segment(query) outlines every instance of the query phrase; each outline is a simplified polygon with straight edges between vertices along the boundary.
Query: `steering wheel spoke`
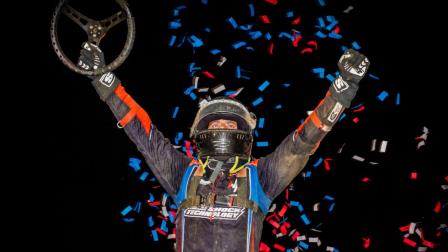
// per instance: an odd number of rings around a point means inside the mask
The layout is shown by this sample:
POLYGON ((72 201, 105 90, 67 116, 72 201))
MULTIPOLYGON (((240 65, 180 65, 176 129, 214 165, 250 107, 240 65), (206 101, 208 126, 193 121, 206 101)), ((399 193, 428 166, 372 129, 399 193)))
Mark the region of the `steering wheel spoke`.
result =
POLYGON ((61 10, 63 14, 64 14, 79 26, 86 32, 88 32, 88 28, 90 24, 97 22, 98 21, 92 20, 94 19, 89 18, 73 8, 70 5, 66 4, 61 10))
POLYGON ((125 13, 121 11, 120 11, 115 14, 107 18, 100 21, 99 22, 105 29, 107 31, 118 24, 126 20, 127 19, 125 13))

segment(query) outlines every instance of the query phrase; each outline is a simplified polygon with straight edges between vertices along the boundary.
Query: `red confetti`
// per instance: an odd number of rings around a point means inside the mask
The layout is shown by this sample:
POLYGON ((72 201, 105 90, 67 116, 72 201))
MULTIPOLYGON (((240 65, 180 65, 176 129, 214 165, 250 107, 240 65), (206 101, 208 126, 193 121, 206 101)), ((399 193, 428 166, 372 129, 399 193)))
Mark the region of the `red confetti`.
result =
POLYGON ((271 42, 268 48, 268 51, 270 55, 273 55, 273 52, 274 44, 271 42))
POLYGON ((270 220, 269 223, 270 224, 276 228, 277 230, 280 226, 279 223, 273 220, 270 220))
POLYGON ((189 158, 193 158, 193 156, 190 149, 191 145, 190 141, 185 141, 186 153, 189 158))
POLYGON ((371 242, 370 238, 362 238, 363 240, 363 247, 366 249, 368 249, 370 245, 370 241, 371 242))
POLYGON ((439 213, 441 209, 441 202, 439 201, 438 200, 434 209, 434 212, 439 213))
POLYGON ((318 46, 316 41, 312 40, 307 43, 307 44, 315 47, 314 48, 316 51, 318 47, 318 46))
POLYGON ((274 248, 281 251, 285 251, 285 247, 283 247, 283 246, 278 244, 274 244, 274 248))
POLYGON ((365 106, 362 106, 354 110, 352 111, 356 113, 359 112, 364 111, 365 110, 365 106))
POLYGON ((265 2, 275 5, 279 2, 276 0, 265 0, 265 2))
POLYGON ((432 249, 434 248, 434 243, 430 242, 426 240, 424 240, 423 243, 423 245, 432 249))
POLYGON ((148 205, 152 206, 156 206, 161 205, 161 202, 160 201, 150 202, 148 200, 147 204, 148 202, 148 205))
POLYGON ((292 240, 295 241, 297 240, 297 237, 301 234, 297 231, 295 231, 295 232, 291 237, 292 240))
POLYGON ((271 23, 268 16, 267 15, 264 15, 260 16, 260 18, 261 19, 263 23, 267 23, 267 24, 271 23))
POLYGON ((313 52, 312 48, 307 48, 303 49, 300 53, 302 54, 307 53, 312 53, 313 52))
POLYGON ((283 217, 285 213, 287 210, 288 206, 286 205, 285 204, 279 212, 278 215, 281 217, 283 217))
POLYGON ((324 159, 324 169, 328 171, 330 171, 330 166, 328 161, 329 161, 333 160, 331 158, 328 158, 324 159))
POLYGON ((363 177, 365 178, 362 178, 362 182, 368 182, 371 180, 367 177, 363 177))
POLYGON ((357 117, 353 119, 354 124, 355 123, 358 123, 359 122, 359 118, 357 117))
POLYGON ((408 224, 408 225, 400 227, 400 231, 403 232, 409 231, 410 227, 410 224, 408 224))
POLYGON ((293 42, 293 46, 295 47, 299 47, 298 46, 299 41, 303 38, 302 37, 301 35, 297 36, 295 35, 294 34, 295 38, 293 42))
POLYGON ((165 236, 167 235, 167 233, 159 228, 157 227, 155 230, 159 233, 165 236))
POLYGON ((415 180, 417 179, 417 172, 411 172, 410 177, 410 179, 415 180))
POLYGON ((300 15, 299 17, 295 19, 292 21, 292 25, 296 25, 300 23, 301 19, 300 15))
POLYGON ((335 33, 339 34, 340 32, 340 27, 338 26, 337 25, 333 31, 335 33))
POLYGON ((260 243, 259 252, 268 252, 270 251, 270 247, 265 244, 265 243, 262 242, 260 243))
POLYGON ((404 243, 410 246, 415 247, 416 247, 416 242, 411 240, 406 237, 405 237, 403 241, 404 243))
POLYGON ((203 71, 202 74, 209 78, 214 79, 215 77, 213 74, 207 71, 203 71))
POLYGON ((288 234, 287 233, 287 227, 284 225, 283 224, 280 228, 280 232, 284 235, 288 234))

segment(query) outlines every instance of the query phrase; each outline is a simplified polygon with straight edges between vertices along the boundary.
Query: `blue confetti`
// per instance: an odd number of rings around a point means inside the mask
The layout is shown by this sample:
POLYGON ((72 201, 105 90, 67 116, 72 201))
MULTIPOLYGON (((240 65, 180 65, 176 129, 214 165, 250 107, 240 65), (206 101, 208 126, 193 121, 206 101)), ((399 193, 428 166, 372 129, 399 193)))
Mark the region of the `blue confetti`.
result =
POLYGON ((291 206, 296 206, 301 213, 302 211, 303 213, 304 209, 300 202, 296 201, 290 201, 291 206))
POLYGON ((257 137, 259 136, 258 130, 254 130, 254 134, 256 138, 257 137))
POLYGON ((131 206, 127 206, 123 211, 122 209, 121 215, 126 216, 133 208, 131 206))
POLYGON ((388 95, 389 95, 387 91, 382 91, 377 97, 380 101, 384 101, 388 95))
POLYGON ((400 93, 397 93, 395 105, 396 104, 397 106, 400 105, 400 93))
POLYGON ((136 158, 129 158, 129 166, 133 168, 135 172, 137 172, 141 169, 140 166, 141 160, 140 160, 136 158))
POLYGON ((326 5, 324 0, 318 0, 319 5, 321 6, 325 6, 326 5))
POLYGON ((319 31, 315 33, 316 36, 320 38, 326 38, 327 36, 323 33, 320 31, 319 31))
POLYGON ((252 102, 252 106, 256 106, 263 102, 263 98, 261 97, 258 98, 254 101, 252 102))
POLYGON ((283 107, 281 106, 283 105, 279 104, 277 105, 276 105, 275 109, 281 109, 283 107))
POLYGON ((265 81, 257 88, 261 91, 264 91, 270 84, 270 82, 266 80, 267 81, 265 81))
POLYGON ((272 37, 269 32, 266 32, 265 37, 265 39, 270 40, 271 40, 272 37))
POLYGON ((324 199, 331 201, 334 201, 334 198, 332 196, 326 195, 325 194, 324 199))
POLYGON ((210 33, 212 31, 211 28, 207 27, 204 29, 205 32, 210 33))
POLYGON ((352 48, 356 50, 362 49, 361 48, 361 47, 355 40, 352 44, 352 48))
POLYGON ((336 79, 335 78, 332 74, 327 74, 326 77, 326 79, 330 81, 331 82, 332 82, 336 79))
POLYGON ((252 29, 253 25, 249 24, 245 25, 241 25, 240 24, 239 29, 246 31, 248 31, 252 29))
POLYGON ((158 240, 158 235, 156 231, 155 230, 151 230, 151 231, 153 238, 154 241, 158 241, 159 239, 158 240))
POLYGON ((152 216, 151 216, 149 217, 148 218, 148 226, 150 227, 154 226, 154 221, 152 216))
POLYGON ((239 79, 241 78, 241 69, 239 65, 237 65, 236 67, 236 71, 235 75, 236 73, 236 78, 239 79))
POLYGON ((191 86, 187 88, 184 92, 185 95, 189 95, 194 89, 194 86, 191 86))
POLYGON ((173 21, 169 22, 169 29, 177 29, 181 27, 182 25, 180 22, 180 20, 175 20, 177 21, 173 21))
POLYGON ((289 18, 293 17, 294 14, 293 11, 290 11, 286 13, 286 17, 289 18))
POLYGON ((218 49, 211 49, 210 52, 211 54, 216 55, 220 53, 222 51, 218 49))
POLYGON ((346 116, 346 113, 343 113, 340 117, 338 121, 339 122, 343 120, 346 116))
POLYGON ((286 88, 290 87, 291 84, 287 83, 283 83, 282 86, 286 88))
POLYGON ((149 174, 149 173, 145 171, 146 172, 143 172, 139 178, 141 181, 144 181, 147 177, 149 174))
POLYGON ((133 222, 136 220, 133 218, 123 218, 123 221, 128 223, 133 222))
POLYGON ((183 138, 183 132, 177 132, 176 136, 174 140, 176 145, 179 145, 179 143, 183 138))
POLYGON ((254 5, 252 4, 248 4, 249 9, 250 13, 250 15, 252 18, 255 14, 254 5))
POLYGON ((135 212, 140 213, 141 207, 141 203, 142 202, 138 201, 133 209, 135 212))
POLYGON ((238 25, 234 18, 233 17, 229 17, 227 20, 227 22, 229 22, 232 26, 235 30, 238 26, 238 25))
POLYGON ((335 203, 332 203, 330 206, 328 211, 331 212, 334 210, 335 203))
POLYGON ((203 45, 203 41, 199 38, 194 35, 191 35, 190 38, 190 43, 191 43, 193 47, 201 47, 203 45))
POLYGON ((319 158, 315 163, 313 166, 316 167, 320 165, 323 161, 323 158, 319 158))
POLYGON ((240 41, 235 43, 231 46, 235 49, 237 49, 241 47, 246 45, 247 43, 243 41, 240 41))
POLYGON ((305 178, 307 178, 311 177, 312 172, 311 171, 307 171, 305 174, 305 178))
POLYGON ((319 78, 323 79, 324 77, 324 73, 325 69, 323 68, 316 68, 312 69, 313 74, 314 73, 318 73, 319 78))
POLYGON ((303 213, 300 217, 304 223, 305 225, 309 225, 310 223, 310 221, 305 213, 303 213))
POLYGON ((281 32, 279 35, 279 38, 281 38, 285 37, 292 41, 294 41, 294 37, 290 34, 285 32, 281 32))
POLYGON ((332 31, 334 28, 338 23, 339 22, 335 20, 333 21, 328 25, 326 26, 326 30, 328 31, 332 31))
POLYGON ((268 147, 269 145, 270 144, 266 141, 261 141, 263 142, 256 142, 256 146, 259 147, 268 147))
POLYGON ((169 46, 172 47, 173 46, 175 42, 177 37, 174 35, 172 35, 169 42, 169 46))
POLYGON ((302 241, 300 241, 299 244, 299 246, 306 250, 309 248, 309 245, 306 243, 302 241))
POLYGON ((174 223, 175 219, 174 218, 170 213, 169 215, 169 219, 171 223, 174 223))
POLYGON ((163 231, 168 232, 168 228, 166 224, 166 222, 167 221, 163 220, 160 228, 161 228, 163 231))
POLYGON ((380 78, 372 74, 369 74, 368 76, 373 79, 378 80, 380 80, 380 78))
POLYGON ((258 125, 259 128, 263 128, 264 126, 265 118, 259 118, 258 125))
POLYGON ((342 37, 340 34, 333 32, 331 32, 329 35, 330 38, 339 39, 343 38, 342 37))
POLYGON ((175 119, 177 116, 179 110, 179 106, 176 106, 173 113, 172 118, 173 119, 175 119))
POLYGON ((261 37, 262 35, 263 34, 259 31, 252 31, 254 32, 249 32, 249 34, 253 40, 255 40, 261 37))
POLYGON ((149 193, 149 197, 148 201, 151 202, 155 201, 153 200, 155 199, 153 194, 151 193, 149 193))
POLYGON ((325 27, 325 22, 323 18, 321 17, 319 17, 318 20, 319 26, 317 26, 321 28, 325 27))
POLYGON ((207 5, 208 4, 208 0, 201 0, 202 4, 207 5))

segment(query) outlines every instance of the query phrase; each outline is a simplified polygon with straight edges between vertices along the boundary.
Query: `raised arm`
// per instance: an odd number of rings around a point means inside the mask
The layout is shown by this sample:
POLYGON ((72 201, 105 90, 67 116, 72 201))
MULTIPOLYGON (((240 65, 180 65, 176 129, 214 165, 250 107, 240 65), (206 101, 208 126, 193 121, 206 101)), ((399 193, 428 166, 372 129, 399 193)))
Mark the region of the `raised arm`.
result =
MULTIPOLYGON (((148 165, 162 186, 173 198, 177 192, 184 171, 190 161, 188 157, 174 148, 168 139, 163 136, 163 135, 152 122, 150 117, 144 109, 126 92, 119 79, 111 72, 99 76, 93 77, 92 83, 100 98, 103 101, 109 106, 118 121, 117 126, 123 129, 129 137, 135 144, 144 157, 148 165)), ((104 56, 101 50, 95 45, 88 43, 84 43, 79 61, 78 66, 86 70, 90 70, 100 68, 104 66, 104 56)))
POLYGON ((338 67, 340 71, 340 76, 334 80, 325 97, 301 125, 293 132, 286 137, 273 153, 259 160, 258 171, 261 183, 264 190, 272 199, 282 192, 300 172, 305 166, 310 156, 315 152, 323 138, 325 137, 335 124, 345 108, 349 107, 359 87, 359 83, 366 73, 370 63, 366 57, 353 49, 350 49, 343 54, 338 63, 338 67))

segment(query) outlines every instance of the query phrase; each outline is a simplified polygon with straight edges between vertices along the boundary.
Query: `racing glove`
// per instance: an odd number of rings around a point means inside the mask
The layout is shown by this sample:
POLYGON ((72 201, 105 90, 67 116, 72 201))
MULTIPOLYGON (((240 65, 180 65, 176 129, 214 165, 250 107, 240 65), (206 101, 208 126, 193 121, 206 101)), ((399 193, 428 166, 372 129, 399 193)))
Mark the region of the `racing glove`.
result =
POLYGON ((346 108, 350 107, 351 102, 355 96, 359 87, 359 83, 366 73, 369 67, 370 63, 366 56, 352 49, 349 49, 342 55, 338 62, 338 66, 340 74, 338 78, 334 80, 330 88, 330 92, 332 96, 346 108))
MULTIPOLYGON (((105 62, 104 55, 100 48, 93 44, 88 42, 84 42, 81 49, 80 56, 78 62, 78 67, 85 70, 91 71, 105 66, 105 62)), ((121 82, 112 72, 108 72, 98 76, 88 76, 92 79, 92 83, 101 100, 104 101, 110 96, 121 82)))

